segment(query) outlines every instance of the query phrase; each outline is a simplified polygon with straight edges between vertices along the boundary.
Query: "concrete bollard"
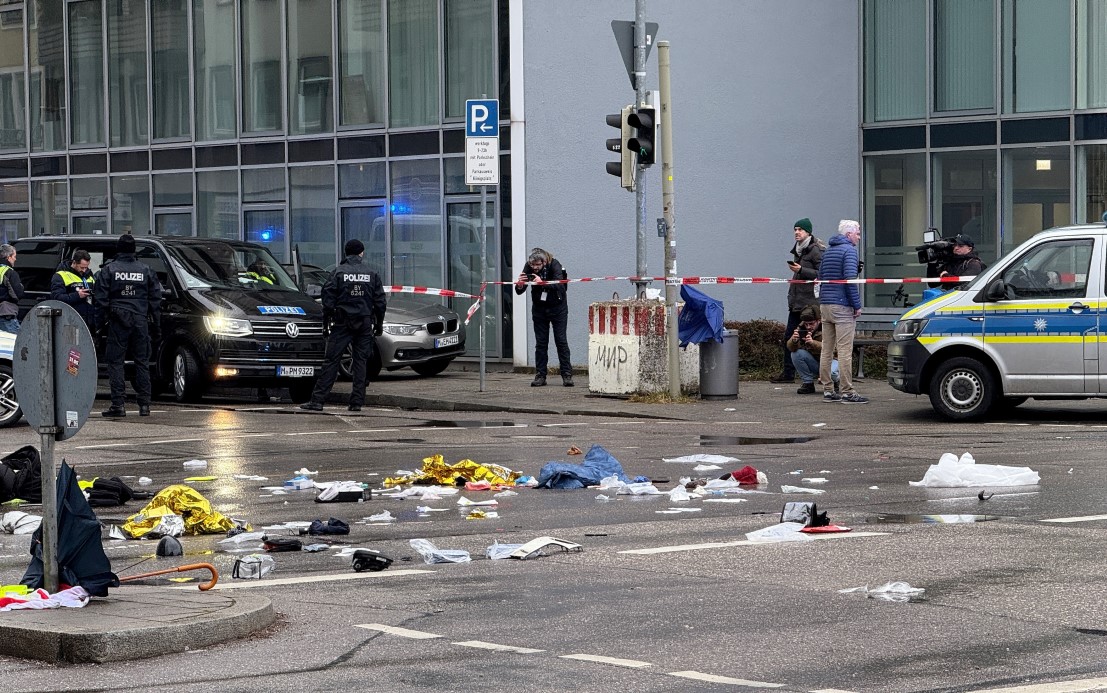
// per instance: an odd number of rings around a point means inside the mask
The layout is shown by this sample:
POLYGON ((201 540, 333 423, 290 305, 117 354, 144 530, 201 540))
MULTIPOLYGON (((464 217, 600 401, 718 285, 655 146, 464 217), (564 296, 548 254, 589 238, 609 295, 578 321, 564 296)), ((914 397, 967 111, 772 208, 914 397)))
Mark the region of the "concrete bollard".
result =
MULTIPOLYGON (((592 303, 589 307, 589 336, 588 375, 589 389, 591 393, 620 395, 668 392, 669 386, 667 366, 665 305, 656 300, 617 300, 592 303)), ((679 352, 681 391, 693 392, 699 389, 699 345, 692 344, 679 352)))

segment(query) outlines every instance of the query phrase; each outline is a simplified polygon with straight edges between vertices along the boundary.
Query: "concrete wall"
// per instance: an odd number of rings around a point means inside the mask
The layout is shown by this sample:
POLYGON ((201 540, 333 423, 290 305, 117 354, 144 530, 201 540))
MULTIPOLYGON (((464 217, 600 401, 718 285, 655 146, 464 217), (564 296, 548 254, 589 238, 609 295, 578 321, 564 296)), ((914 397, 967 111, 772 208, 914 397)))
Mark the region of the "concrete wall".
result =
MULTIPOLYGON (((671 43, 678 267, 679 275, 788 277, 786 259, 795 220, 810 216, 819 238, 830 238, 840 218, 859 218, 858 3, 847 0, 649 0, 646 5, 647 20, 660 24, 657 38, 671 43)), ((603 166, 618 157, 604 148, 604 141, 618 132, 604 123, 606 115, 633 101, 634 94, 610 27, 611 19, 633 20, 634 0, 558 0, 554 2, 522 2, 521 40, 525 129, 525 239, 515 247, 544 246, 560 259, 573 277, 635 274, 635 200, 603 166)), ((706 286, 707 293, 725 302, 727 319, 786 318, 786 285, 706 286)), ((570 285, 570 343, 575 364, 584 364, 587 356, 587 309, 590 302, 631 297, 633 287, 628 281, 570 285)), ((663 248, 652 221, 662 216, 660 164, 648 171, 648 275, 663 274, 663 248)), ((516 363, 534 363, 527 301, 517 301, 515 320, 526 327, 527 343, 516 340, 516 363)), ((658 89, 656 46, 648 58, 648 88, 658 89)), ((526 259, 520 255, 511 259, 516 271, 526 259)))

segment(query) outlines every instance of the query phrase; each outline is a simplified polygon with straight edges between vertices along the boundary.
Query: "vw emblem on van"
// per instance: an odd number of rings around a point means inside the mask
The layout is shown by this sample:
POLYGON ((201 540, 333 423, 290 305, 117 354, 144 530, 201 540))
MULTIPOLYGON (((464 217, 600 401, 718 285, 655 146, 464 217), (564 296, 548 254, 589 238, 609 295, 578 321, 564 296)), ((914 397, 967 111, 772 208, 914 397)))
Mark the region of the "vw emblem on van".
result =
POLYGON ((285 330, 286 334, 291 338, 296 338, 299 334, 300 330, 298 325, 292 322, 286 323, 285 330))

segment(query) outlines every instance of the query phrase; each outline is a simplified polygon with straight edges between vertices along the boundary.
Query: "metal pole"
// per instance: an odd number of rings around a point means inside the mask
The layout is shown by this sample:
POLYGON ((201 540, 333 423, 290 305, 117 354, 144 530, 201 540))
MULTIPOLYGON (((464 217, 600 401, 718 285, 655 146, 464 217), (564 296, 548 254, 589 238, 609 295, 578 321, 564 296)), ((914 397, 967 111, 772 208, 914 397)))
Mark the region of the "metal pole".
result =
POLYGON ((57 310, 47 307, 38 307, 35 312, 37 319, 33 327, 38 331, 40 347, 40 369, 43 379, 42 390, 35 390, 43 399, 40 411, 44 412, 43 424, 38 430, 40 437, 41 488, 43 517, 41 522, 42 536, 42 556, 44 583, 43 588, 52 594, 58 590, 57 542, 58 532, 56 473, 54 462, 54 444, 56 432, 55 407, 56 395, 55 391, 53 333, 54 320, 57 310))
MULTIPOLYGON (((639 106, 644 105, 646 100, 646 53, 645 0, 635 0, 634 45, 634 69, 636 96, 635 104, 639 106)), ((636 182, 635 186, 636 202, 636 277, 646 277, 647 269, 646 240, 646 191, 644 183, 645 166, 636 163, 636 182)), ((648 281, 640 280, 635 282, 637 297, 642 297, 648 281)))
POLYGON ((480 361, 479 392, 485 392, 486 340, 486 331, 487 297, 483 294, 487 278, 487 185, 481 185, 481 210, 480 233, 481 252, 480 265, 481 287, 481 305, 478 313, 480 320, 479 341, 480 361))
MULTIPOLYGON (((664 252, 665 274, 667 280, 673 280, 677 277, 676 260, 675 202, 673 176, 674 162, 673 149, 669 41, 658 41, 658 50, 660 102, 663 211, 666 224, 666 232, 664 252)), ((681 396, 678 342, 677 285, 666 281, 665 289, 668 374, 670 397, 675 400, 681 396)))

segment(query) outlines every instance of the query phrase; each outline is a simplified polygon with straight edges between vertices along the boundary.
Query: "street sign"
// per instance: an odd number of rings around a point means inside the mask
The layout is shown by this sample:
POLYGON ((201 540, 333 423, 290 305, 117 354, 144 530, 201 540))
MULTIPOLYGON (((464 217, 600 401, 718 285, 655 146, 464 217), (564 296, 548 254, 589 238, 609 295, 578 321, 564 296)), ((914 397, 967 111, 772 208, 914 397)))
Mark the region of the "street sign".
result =
POLYGON ((50 300, 38 304, 30 310, 15 341, 13 357, 13 377, 18 401, 28 422, 33 428, 54 427, 53 438, 60 441, 73 437, 86 422, 95 398, 98 366, 93 337, 81 316, 70 306, 60 301, 50 300), (52 382, 54 386, 48 393, 43 384, 52 382))
MULTIPOLYGON (((632 88, 637 89, 634 73, 634 21, 612 20, 611 25, 620 53, 622 57, 630 79, 632 88)), ((654 22, 645 22, 645 58, 648 62, 648 57, 658 30, 658 24, 654 22)))
POLYGON ((472 99, 466 101, 466 159, 465 184, 471 186, 499 185, 499 116, 498 99, 472 99))

